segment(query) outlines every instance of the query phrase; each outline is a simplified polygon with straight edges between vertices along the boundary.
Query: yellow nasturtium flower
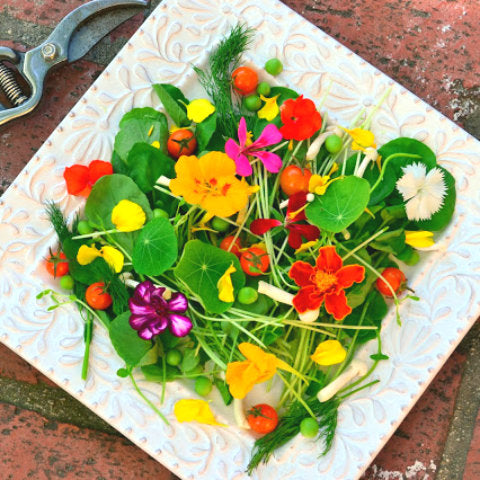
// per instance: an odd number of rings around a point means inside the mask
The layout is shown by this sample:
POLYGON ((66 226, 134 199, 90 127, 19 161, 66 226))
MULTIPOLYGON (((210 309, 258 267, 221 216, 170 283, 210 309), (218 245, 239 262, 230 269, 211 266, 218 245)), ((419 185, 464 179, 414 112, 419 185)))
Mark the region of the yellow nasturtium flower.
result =
POLYGON ((273 354, 264 352, 261 348, 247 342, 243 342, 238 347, 240 351, 246 358, 246 360, 228 363, 226 373, 226 382, 229 386, 230 392, 234 398, 243 399, 254 386, 256 384, 261 383, 272 378, 278 369, 286 370, 295 374, 299 375, 296 371, 285 362, 279 359, 273 354))
POLYGON ((405 231, 405 243, 415 248, 426 248, 434 245, 435 243, 433 237, 433 232, 427 231, 405 231))
POLYGON ((352 129, 344 129, 352 138, 353 142, 351 148, 356 151, 365 151, 365 149, 371 147, 376 148, 375 140, 374 135, 371 131, 359 128, 352 129))
POLYGON ((112 209, 111 220, 119 232, 129 232, 139 230, 145 223, 146 219, 146 215, 142 208, 137 204, 129 200, 123 199, 112 209))
POLYGON ((336 364, 340 363, 344 361, 346 357, 346 351, 338 340, 326 340, 318 345, 315 351, 310 358, 316 363, 323 366, 327 366, 336 364))
POLYGON ((279 95, 269 98, 267 98, 262 95, 260 95, 261 100, 265 102, 265 105, 259 110, 258 110, 257 114, 260 119, 265 119, 268 121, 272 121, 279 113, 279 108, 277 104, 277 99, 279 95))
POLYGON ((210 100, 204 99, 197 99, 190 102, 187 106, 187 115, 188 119, 196 123, 200 123, 208 117, 215 112, 215 106, 211 104, 210 100))
POLYGON ((174 404, 174 411, 177 421, 182 422, 188 422, 195 421, 204 424, 219 426, 227 426, 218 422, 217 422, 212 411, 207 401, 198 399, 181 399, 174 404))
POLYGON ((231 275, 237 271, 235 267, 234 267, 232 263, 218 281, 217 284, 218 292, 219 290, 218 297, 222 302, 234 302, 234 289, 231 277, 231 275))
POLYGON ((94 261, 96 258, 100 257, 104 258, 105 262, 117 273, 121 272, 124 264, 124 255, 118 250, 110 246, 104 246, 100 249, 98 249, 93 246, 81 245, 77 254, 77 260, 80 265, 87 265, 94 261))

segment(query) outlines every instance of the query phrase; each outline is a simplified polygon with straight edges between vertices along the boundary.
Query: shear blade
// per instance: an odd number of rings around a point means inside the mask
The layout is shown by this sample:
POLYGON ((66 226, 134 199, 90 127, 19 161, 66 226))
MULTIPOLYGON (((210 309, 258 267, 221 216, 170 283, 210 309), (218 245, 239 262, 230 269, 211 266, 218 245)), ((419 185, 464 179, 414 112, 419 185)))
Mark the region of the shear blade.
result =
POLYGON ((107 15, 93 17, 86 21, 72 34, 69 45, 68 52, 68 62, 74 62, 83 57, 95 45, 104 37, 109 33, 134 15, 138 13, 138 8, 127 7, 116 11, 110 10, 107 15))

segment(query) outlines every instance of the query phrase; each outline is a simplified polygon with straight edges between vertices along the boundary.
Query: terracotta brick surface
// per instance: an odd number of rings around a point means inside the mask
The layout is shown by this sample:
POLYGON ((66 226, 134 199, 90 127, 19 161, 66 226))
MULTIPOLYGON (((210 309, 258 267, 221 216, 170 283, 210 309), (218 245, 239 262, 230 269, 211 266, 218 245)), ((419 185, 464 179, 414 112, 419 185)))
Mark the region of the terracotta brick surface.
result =
POLYGON ((106 480, 133 480, 142 479, 169 480, 173 477, 170 472, 139 449, 123 438, 48 420, 33 412, 19 409, 12 405, 0 404, 0 479, 5 480, 24 480, 28 479, 39 480, 67 479, 106 480))

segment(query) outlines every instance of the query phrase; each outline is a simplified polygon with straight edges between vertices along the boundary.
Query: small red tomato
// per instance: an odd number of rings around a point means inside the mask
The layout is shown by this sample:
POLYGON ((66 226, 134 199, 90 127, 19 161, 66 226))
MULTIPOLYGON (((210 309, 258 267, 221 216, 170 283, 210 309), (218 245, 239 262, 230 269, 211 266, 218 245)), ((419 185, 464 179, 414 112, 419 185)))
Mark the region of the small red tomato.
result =
POLYGON ((236 69, 232 74, 233 86, 235 90, 241 95, 248 95, 252 93, 256 90, 258 83, 258 76, 256 72, 252 68, 243 66, 236 69))
POLYGON ((236 238, 231 249, 230 247, 235 237, 233 236, 227 236, 222 240, 220 244, 220 248, 226 251, 229 251, 235 255, 240 259, 242 246, 239 238, 236 238))
POLYGON ((247 274, 253 276, 257 276, 261 275, 266 272, 268 268, 270 263, 268 253, 261 248, 257 247, 251 247, 241 253, 240 262, 243 271, 247 274))
POLYGON ((58 253, 58 252, 54 253, 50 252, 50 256, 46 259, 46 266, 47 270, 54 278, 59 277, 66 275, 69 271, 69 265, 63 252, 58 253))
POLYGON ((309 169, 302 169, 297 166, 293 165, 288 165, 282 172, 280 176, 280 186, 283 192, 288 196, 301 192, 308 193, 309 181, 312 175, 309 169))
POLYGON ((108 308, 112 303, 112 297, 105 290, 105 284, 102 282, 96 282, 88 287, 85 294, 86 300, 89 306, 95 309, 100 310, 104 310, 108 308))
POLYGON ((167 148, 168 152, 173 158, 177 159, 183 155, 192 155, 195 151, 197 147, 197 142, 196 138, 194 134, 191 130, 187 129, 180 129, 174 131, 169 137, 167 143, 167 148))
POLYGON ((274 408, 267 404, 259 404, 252 407, 247 413, 247 420, 251 429, 257 433, 264 434, 270 433, 277 427, 278 423, 278 414, 274 408))
POLYGON ((382 278, 378 278, 376 282, 376 287, 381 294, 388 297, 393 297, 392 292, 386 282, 388 283, 396 294, 401 292, 405 289, 406 283, 406 278, 403 272, 397 268, 391 267, 387 267, 382 273, 382 277, 387 281, 385 282, 382 278))

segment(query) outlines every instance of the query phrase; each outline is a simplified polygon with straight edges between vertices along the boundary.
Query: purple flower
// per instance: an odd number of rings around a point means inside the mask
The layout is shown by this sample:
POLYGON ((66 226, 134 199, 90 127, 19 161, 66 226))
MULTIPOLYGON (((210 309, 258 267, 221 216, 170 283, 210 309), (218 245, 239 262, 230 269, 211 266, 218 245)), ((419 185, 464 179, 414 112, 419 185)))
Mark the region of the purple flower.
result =
POLYGON ((248 157, 252 156, 261 160, 265 167, 269 172, 276 173, 282 168, 282 159, 274 153, 269 152, 261 149, 277 143, 281 141, 283 137, 276 125, 270 123, 266 126, 257 140, 251 144, 247 135, 246 122, 243 116, 239 123, 238 133, 239 145, 232 139, 227 140, 225 147, 226 154, 236 162, 236 173, 241 176, 248 176, 252 174, 252 168, 248 157))
POLYGON ((129 306, 131 313, 129 322, 132 328, 138 331, 138 335, 143 339, 148 340, 161 333, 168 327, 171 333, 179 338, 187 335, 193 327, 191 320, 187 317, 178 313, 185 313, 188 307, 188 302, 186 296, 178 292, 172 294, 170 299, 166 300, 163 296, 166 289, 163 287, 156 287, 149 281, 144 281, 136 287, 133 295, 129 301, 129 306))

